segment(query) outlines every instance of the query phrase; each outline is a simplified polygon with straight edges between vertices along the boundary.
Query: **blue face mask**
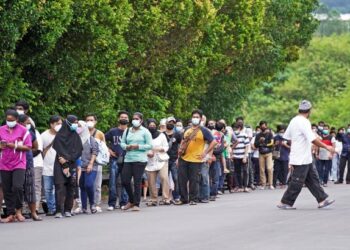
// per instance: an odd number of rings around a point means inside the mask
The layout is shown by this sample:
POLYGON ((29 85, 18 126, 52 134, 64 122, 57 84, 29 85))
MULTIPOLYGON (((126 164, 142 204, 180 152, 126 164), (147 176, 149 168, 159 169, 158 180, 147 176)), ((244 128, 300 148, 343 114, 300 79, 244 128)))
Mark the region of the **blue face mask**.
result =
POLYGON ((71 131, 76 131, 78 128, 78 124, 74 123, 73 124, 71 123, 67 120, 66 123, 67 121, 68 126, 69 126, 71 131))
POLYGON ((329 130, 323 130, 323 134, 325 135, 329 135, 329 130))

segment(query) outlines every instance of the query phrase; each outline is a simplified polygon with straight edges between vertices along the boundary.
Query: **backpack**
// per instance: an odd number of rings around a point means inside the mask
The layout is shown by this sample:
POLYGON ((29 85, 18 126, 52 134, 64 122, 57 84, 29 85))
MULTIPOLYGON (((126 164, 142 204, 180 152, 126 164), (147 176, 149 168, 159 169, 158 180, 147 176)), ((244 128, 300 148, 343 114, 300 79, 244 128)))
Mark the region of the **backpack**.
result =
MULTIPOLYGON (((107 165, 109 163, 110 159, 110 155, 109 150, 106 144, 102 141, 99 141, 101 140, 95 138, 96 142, 97 142, 99 151, 97 156, 96 159, 97 164, 102 165, 107 165)), ((93 135, 93 137, 95 137, 97 130, 96 130, 93 135)))

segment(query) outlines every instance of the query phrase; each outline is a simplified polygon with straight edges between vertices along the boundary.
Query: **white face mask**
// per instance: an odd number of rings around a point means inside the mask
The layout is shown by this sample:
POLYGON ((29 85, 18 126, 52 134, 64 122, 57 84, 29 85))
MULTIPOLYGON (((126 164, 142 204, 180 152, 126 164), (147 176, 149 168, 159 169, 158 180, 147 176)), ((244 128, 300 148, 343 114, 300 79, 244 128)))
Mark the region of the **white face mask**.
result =
POLYGON ((94 128, 95 124, 93 121, 88 121, 87 123, 86 121, 87 127, 91 129, 92 128, 94 128))
POLYGON ((58 131, 62 128, 62 124, 59 124, 55 126, 54 129, 56 132, 60 132, 58 131))
POLYGON ((16 126, 17 122, 15 121, 6 121, 7 126, 10 128, 14 128, 16 126))
POLYGON ((24 111, 22 110, 16 110, 19 115, 24 115, 24 111))
POLYGON ((141 123, 141 121, 139 120, 132 120, 132 123, 133 127, 137 128, 140 127, 141 123))
POLYGON ((31 124, 26 124, 26 127, 28 131, 31 129, 31 124))
POLYGON ((196 126, 200 124, 200 119, 198 118, 192 118, 192 123, 195 127, 196 126))

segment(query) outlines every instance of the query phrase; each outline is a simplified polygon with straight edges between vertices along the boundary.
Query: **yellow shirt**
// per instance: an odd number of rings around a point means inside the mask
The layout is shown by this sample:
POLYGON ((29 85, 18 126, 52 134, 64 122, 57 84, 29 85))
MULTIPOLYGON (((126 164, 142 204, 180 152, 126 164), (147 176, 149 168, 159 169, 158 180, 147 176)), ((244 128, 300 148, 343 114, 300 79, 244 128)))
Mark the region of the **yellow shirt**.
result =
MULTIPOLYGON (((193 138, 189 144, 185 153, 181 158, 186 161, 191 162, 198 163, 203 162, 203 159, 202 161, 201 156, 203 153, 205 148, 205 144, 207 143, 211 143, 213 141, 213 137, 211 133, 208 129, 204 127, 200 127, 200 128, 195 137, 196 138, 193 138)), ((184 139, 189 137, 192 133, 194 129, 191 127, 191 128, 187 129, 184 134, 184 139)))

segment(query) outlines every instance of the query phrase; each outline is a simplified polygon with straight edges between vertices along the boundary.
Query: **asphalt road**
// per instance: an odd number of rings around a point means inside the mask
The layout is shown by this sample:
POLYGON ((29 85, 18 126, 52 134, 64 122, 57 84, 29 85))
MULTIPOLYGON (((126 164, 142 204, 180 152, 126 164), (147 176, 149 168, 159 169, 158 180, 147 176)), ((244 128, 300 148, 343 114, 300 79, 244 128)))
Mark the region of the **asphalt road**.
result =
POLYGON ((317 203, 307 189, 303 190, 296 203, 297 211, 279 211, 276 206, 284 190, 264 191, 256 191, 249 194, 227 194, 219 198, 216 202, 194 206, 180 206, 142 208, 140 213, 116 211, 93 215, 82 215, 61 219, 47 218, 42 222, 31 222, 7 224, 0 224, 0 249, 12 250, 71 250, 149 249, 233 249, 242 250, 246 249, 289 250, 301 249, 309 250, 313 249, 322 250, 350 250, 350 245, 350 185, 331 185, 326 190, 336 201, 333 207, 322 210, 317 209, 317 203))

